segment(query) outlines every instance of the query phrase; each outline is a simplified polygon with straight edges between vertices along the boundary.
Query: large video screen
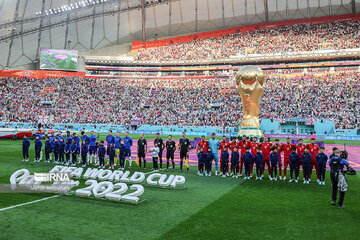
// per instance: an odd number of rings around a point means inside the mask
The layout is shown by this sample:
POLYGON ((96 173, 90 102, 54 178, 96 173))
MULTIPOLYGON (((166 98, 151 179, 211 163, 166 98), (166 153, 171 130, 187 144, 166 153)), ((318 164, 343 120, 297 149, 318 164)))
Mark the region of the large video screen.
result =
POLYGON ((65 50, 45 49, 41 49, 40 52, 40 69, 62 70, 77 71, 78 51, 74 50, 65 50))

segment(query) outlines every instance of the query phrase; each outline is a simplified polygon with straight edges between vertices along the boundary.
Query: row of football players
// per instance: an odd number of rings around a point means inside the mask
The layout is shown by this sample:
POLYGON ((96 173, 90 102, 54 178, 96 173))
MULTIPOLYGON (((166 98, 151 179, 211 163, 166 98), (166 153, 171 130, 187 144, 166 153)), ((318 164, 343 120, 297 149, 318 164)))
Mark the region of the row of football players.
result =
MULTIPOLYGON (((129 159, 131 168, 131 153, 130 149, 132 145, 132 139, 128 136, 128 132, 125 133, 125 137, 121 138, 118 132, 114 138, 111 129, 106 137, 107 143, 107 147, 104 146, 104 141, 97 142, 97 137, 92 130, 89 137, 83 130, 81 133, 81 138, 75 133, 71 134, 68 130, 66 136, 63 136, 60 130, 56 135, 52 132, 49 136, 45 135, 45 162, 51 162, 54 155, 54 163, 58 164, 62 164, 75 166, 77 163, 81 163, 83 167, 87 164, 91 164, 93 163, 103 168, 105 167, 105 157, 108 156, 108 163, 112 168, 115 164, 110 162, 113 160, 116 153, 122 150, 122 155, 127 156, 129 159), (115 150, 115 144, 119 146, 115 150), (77 159, 79 155, 79 162, 77 159)), ((42 159, 42 147, 43 145, 42 140, 43 136, 39 130, 35 135, 35 157, 34 162, 40 162, 42 159)), ((22 149, 23 153, 23 161, 29 161, 29 152, 30 142, 26 135, 24 136, 22 149)))
MULTIPOLYGON (((66 136, 63 136, 61 130, 56 134, 52 132, 49 136, 45 135, 45 162, 52 162, 52 155, 54 159, 53 163, 60 164, 70 165, 82 164, 83 167, 90 164, 98 165, 100 169, 108 166, 113 169, 118 164, 124 171, 126 159, 128 159, 130 169, 132 164, 131 149, 133 141, 129 136, 128 132, 125 133, 125 137, 121 137, 118 131, 114 137, 110 129, 106 138, 106 142, 102 141, 97 141, 97 137, 92 130, 89 137, 83 130, 81 133, 81 138, 75 133, 71 134, 68 130, 66 136)), ((162 154, 165 147, 167 151, 167 170, 169 167, 169 159, 171 159, 173 164, 173 171, 175 168, 174 155, 177 145, 170 134, 169 139, 166 143, 160 138, 159 132, 154 141, 154 147, 148 149, 152 153, 153 163, 153 170, 157 171, 159 168, 157 161, 160 160, 160 170, 162 167, 162 154)), ((137 163, 139 170, 143 165, 146 169, 146 160, 145 156, 147 151, 147 141, 141 133, 140 138, 137 143, 137 163)), ((35 134, 35 157, 34 162, 40 162, 42 159, 42 140, 43 136, 38 130, 35 134)), ((186 141, 180 139, 179 149, 181 149, 180 154, 182 159, 181 163, 185 159, 190 148, 190 141, 186 138, 186 134, 183 134, 186 141)), ((23 161, 29 161, 29 152, 30 142, 26 135, 24 136, 22 149, 23 155, 23 161)), ((180 170, 182 172, 182 163, 180 170)))
POLYGON ((245 179, 250 179, 253 175, 253 167, 256 166, 256 179, 262 180, 266 164, 267 166, 270 180, 277 180, 278 175, 277 170, 279 170, 279 180, 286 180, 288 165, 290 168, 290 182, 294 181, 297 182, 299 175, 299 168, 303 167, 304 183, 309 183, 311 178, 312 169, 315 168, 317 176, 317 180, 319 184, 324 185, 326 165, 328 158, 324 152, 324 148, 320 148, 315 142, 315 139, 311 139, 311 144, 304 144, 301 138, 298 144, 292 144, 290 138, 287 139, 285 144, 281 144, 277 138, 274 143, 270 143, 266 136, 263 142, 259 143, 256 137, 252 138, 250 142, 244 135, 241 140, 233 138, 231 142, 227 141, 224 135, 221 142, 215 138, 215 134, 212 134, 212 138, 206 141, 204 136, 198 144, 197 151, 198 159, 199 175, 211 176, 211 166, 213 161, 215 161, 216 174, 217 176, 218 166, 217 162, 218 152, 212 149, 220 149, 220 175, 224 177, 231 175, 235 178, 243 175, 243 168, 245 168, 245 179), (229 174, 229 163, 231 163, 231 171, 229 174), (231 154, 227 151, 230 150, 231 154))

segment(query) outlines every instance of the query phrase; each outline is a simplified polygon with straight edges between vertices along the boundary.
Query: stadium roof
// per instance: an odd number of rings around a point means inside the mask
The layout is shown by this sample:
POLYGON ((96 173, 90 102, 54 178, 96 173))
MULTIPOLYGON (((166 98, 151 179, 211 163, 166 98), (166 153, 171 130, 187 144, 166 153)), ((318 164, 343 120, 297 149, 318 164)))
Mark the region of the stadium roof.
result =
POLYGON ((360 12, 360 0, 85 0, 0 0, 0 69, 35 69, 39 56, 39 49, 43 48, 66 49, 75 49, 81 51, 86 51, 116 44, 129 43, 134 40, 155 39, 197 32, 201 32, 260 22, 334 15, 348 14, 360 12))

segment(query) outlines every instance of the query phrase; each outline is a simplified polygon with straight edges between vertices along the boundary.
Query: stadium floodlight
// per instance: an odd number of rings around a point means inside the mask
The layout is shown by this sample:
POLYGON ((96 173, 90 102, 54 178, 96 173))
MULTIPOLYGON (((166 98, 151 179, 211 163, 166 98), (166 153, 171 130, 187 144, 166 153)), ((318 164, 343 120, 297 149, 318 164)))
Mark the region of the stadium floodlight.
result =
MULTIPOLYGON (((36 15, 44 15, 61 14, 68 11, 76 10, 80 8, 85 8, 90 6, 103 4, 104 3, 111 2, 113 1, 107 0, 82 0, 74 3, 63 5, 57 8, 53 8, 45 10, 44 12, 40 11, 36 12, 36 15)), ((114 2, 118 2, 116 1, 115 1, 114 2)))

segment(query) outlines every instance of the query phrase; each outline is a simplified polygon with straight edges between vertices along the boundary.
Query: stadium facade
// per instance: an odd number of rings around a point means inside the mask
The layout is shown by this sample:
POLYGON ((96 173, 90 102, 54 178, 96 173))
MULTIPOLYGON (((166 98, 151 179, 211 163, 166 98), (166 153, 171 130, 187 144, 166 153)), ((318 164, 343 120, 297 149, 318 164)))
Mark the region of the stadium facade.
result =
MULTIPOLYGON (((347 14, 357 14, 360 10, 360 0, 235 0, 88 0, 84 1, 76 0, 10 0, 3 0, 0 4, 0 50, 2 54, 0 61, 0 69, 33 69, 38 67, 40 49, 69 49, 78 50, 81 55, 121 55, 129 51, 131 41, 155 40, 168 37, 228 28, 236 26, 258 23, 292 19, 308 18, 347 14)), ((80 65, 84 58, 79 58, 80 65)))

